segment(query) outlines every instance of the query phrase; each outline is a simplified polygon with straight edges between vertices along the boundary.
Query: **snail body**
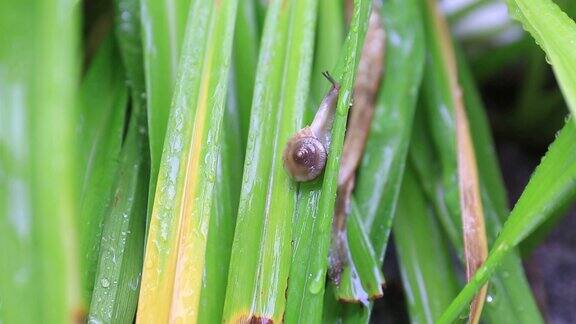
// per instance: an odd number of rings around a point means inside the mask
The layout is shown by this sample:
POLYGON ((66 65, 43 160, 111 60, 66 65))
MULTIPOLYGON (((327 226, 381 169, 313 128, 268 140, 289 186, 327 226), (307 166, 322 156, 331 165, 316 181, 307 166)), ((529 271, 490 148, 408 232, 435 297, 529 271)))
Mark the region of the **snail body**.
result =
POLYGON ((332 125, 339 93, 340 86, 326 71, 322 74, 332 83, 332 87, 322 101, 311 125, 303 128, 290 138, 287 143, 283 153, 283 158, 284 166, 286 170, 294 180, 299 182, 310 181, 318 177, 323 171, 326 165, 332 125))

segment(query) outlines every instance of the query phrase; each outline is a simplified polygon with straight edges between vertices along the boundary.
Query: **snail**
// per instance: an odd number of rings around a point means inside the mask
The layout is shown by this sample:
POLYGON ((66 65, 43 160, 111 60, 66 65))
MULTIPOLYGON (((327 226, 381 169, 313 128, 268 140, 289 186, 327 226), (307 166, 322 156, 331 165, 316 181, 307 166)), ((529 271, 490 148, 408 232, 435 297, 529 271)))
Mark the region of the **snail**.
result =
POLYGON ((294 180, 299 182, 310 181, 318 177, 324 170, 326 163, 331 134, 331 130, 340 89, 340 85, 336 82, 328 72, 322 73, 332 85, 329 91, 323 99, 315 116, 310 126, 304 127, 288 140, 283 153, 284 168, 294 180))

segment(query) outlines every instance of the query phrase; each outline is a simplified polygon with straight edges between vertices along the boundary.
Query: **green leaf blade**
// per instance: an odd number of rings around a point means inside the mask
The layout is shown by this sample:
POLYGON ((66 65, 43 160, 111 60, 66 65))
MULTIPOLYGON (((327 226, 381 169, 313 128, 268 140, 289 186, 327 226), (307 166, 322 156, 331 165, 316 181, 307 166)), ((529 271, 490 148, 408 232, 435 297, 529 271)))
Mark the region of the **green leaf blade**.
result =
POLYGON ((84 293, 88 301, 90 300, 98 258, 103 221, 111 204, 116 171, 118 167, 120 154, 124 132, 125 117, 128 100, 128 92, 124 82, 123 69, 113 69, 117 64, 121 64, 117 52, 114 48, 113 37, 108 37, 100 47, 81 85, 80 92, 79 127, 77 131, 78 139, 79 169, 82 188, 80 195, 80 254, 86 262, 83 281, 84 293))
MULTIPOLYGON (((573 180, 576 169, 576 163, 575 159, 576 149, 573 139, 576 135, 576 126, 568 120, 565 126, 556 139, 550 146, 548 151, 540 164, 536 169, 531 179, 503 227, 490 252, 487 260, 474 277, 472 281, 468 283, 443 314, 440 321, 445 323, 459 315, 479 287, 485 282, 490 279, 494 272, 499 269, 500 264, 506 265, 506 259, 518 244, 538 226, 554 213, 556 209, 575 199, 576 195, 576 187, 573 180)), ((540 317, 531 317, 530 322, 541 322, 540 317)))
POLYGON ((506 0, 511 16, 522 23, 523 27, 526 29, 545 52, 549 62, 557 78, 561 90, 572 114, 576 114, 576 23, 551 0, 535 1, 537 0, 506 0))
POLYGON ((300 235, 295 237, 295 249, 290 274, 293 281, 288 288, 287 315, 286 322, 290 323, 301 322, 317 322, 321 321, 325 289, 325 279, 328 266, 327 260, 331 236, 332 221, 336 196, 337 181, 349 106, 351 101, 356 71, 366 32, 371 5, 370 1, 359 0, 355 2, 355 7, 350 29, 334 73, 341 86, 336 113, 332 129, 332 135, 328 158, 320 191, 319 186, 320 181, 301 185, 299 203, 295 219, 294 230, 300 235), (313 245, 315 249, 308 249, 313 245))
POLYGON ((457 293, 458 289, 457 277, 452 266, 451 257, 443 234, 439 225, 435 219, 426 197, 412 168, 408 167, 404 179, 393 229, 394 237, 399 258, 400 270, 404 287, 406 291, 408 307, 411 323, 434 323, 457 293))
POLYGON ((285 144, 301 125, 309 88, 312 57, 307 55, 313 48, 317 0, 300 0, 289 3, 274 0, 268 9, 259 58, 259 68, 257 72, 241 197, 235 236, 231 259, 224 316, 224 321, 263 320, 281 321, 284 313, 286 289, 291 251, 292 226, 290 221, 296 202, 296 186, 284 169, 282 159, 285 144))
POLYGON ((203 274, 206 262, 206 252, 210 220, 214 198, 214 186, 218 163, 218 157, 222 140, 221 131, 230 65, 237 4, 237 0, 227 0, 219 2, 194 1, 190 9, 190 15, 198 19, 189 19, 180 64, 180 73, 176 86, 159 174, 147 243, 142 285, 140 294, 138 320, 154 322, 176 320, 192 321, 198 318, 203 274))
POLYGON ((20 323, 35 323, 41 321, 52 323, 68 323, 83 319, 85 309, 81 291, 81 263, 77 250, 79 222, 76 216, 78 211, 78 195, 77 170, 74 164, 76 153, 74 130, 77 114, 74 108, 77 87, 78 37, 77 33, 78 13, 74 1, 44 1, 3 2, 0 6, 0 27, 2 38, 0 50, 0 121, 2 125, 0 133, 1 194, 0 221, 0 244, 8 252, 0 268, 0 292, 1 298, 0 321, 20 323), (51 298, 37 298, 47 292, 51 298))
POLYGON ((149 205, 152 205, 158 173, 166 132, 175 83, 177 78, 178 65, 189 8, 191 0, 179 0, 175 1, 163 0, 141 0, 140 5, 142 32, 146 94, 148 103, 148 123, 151 159, 151 179, 149 205))

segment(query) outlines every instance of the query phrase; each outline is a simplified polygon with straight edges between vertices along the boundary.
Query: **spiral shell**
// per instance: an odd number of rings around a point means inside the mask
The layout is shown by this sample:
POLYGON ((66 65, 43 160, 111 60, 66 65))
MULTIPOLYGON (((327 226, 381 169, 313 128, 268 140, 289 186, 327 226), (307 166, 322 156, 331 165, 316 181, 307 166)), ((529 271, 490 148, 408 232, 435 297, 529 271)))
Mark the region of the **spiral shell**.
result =
POLYGON ((314 134, 309 127, 305 127, 292 137, 288 142, 284 151, 283 157, 284 163, 284 167, 294 180, 301 182, 313 180, 319 176, 324 169, 326 163, 327 155, 326 147, 314 134))

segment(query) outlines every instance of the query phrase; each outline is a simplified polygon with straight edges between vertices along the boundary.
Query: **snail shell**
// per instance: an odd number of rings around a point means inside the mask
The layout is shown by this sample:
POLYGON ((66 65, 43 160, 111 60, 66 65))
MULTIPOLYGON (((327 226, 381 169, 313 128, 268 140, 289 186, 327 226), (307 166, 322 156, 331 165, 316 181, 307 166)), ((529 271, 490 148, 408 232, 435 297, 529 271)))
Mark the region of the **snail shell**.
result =
POLYGON ((293 179, 300 182, 313 180, 321 174, 325 166, 327 158, 327 151, 325 146, 314 134, 309 127, 305 127, 292 137, 287 144, 283 154, 284 166, 293 179))
POLYGON ((283 153, 284 167, 293 179, 300 182, 309 181, 318 177, 323 171, 326 164, 331 129, 339 93, 340 86, 327 71, 322 73, 332 85, 326 96, 324 97, 314 118, 310 126, 302 129, 289 140, 283 153))

